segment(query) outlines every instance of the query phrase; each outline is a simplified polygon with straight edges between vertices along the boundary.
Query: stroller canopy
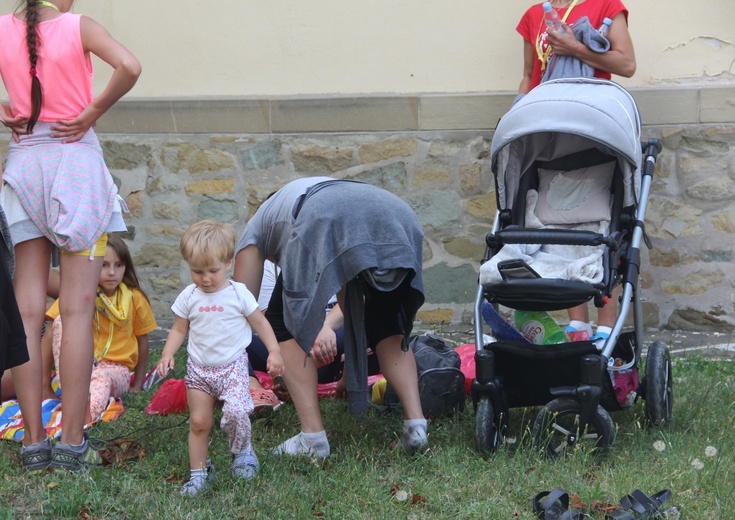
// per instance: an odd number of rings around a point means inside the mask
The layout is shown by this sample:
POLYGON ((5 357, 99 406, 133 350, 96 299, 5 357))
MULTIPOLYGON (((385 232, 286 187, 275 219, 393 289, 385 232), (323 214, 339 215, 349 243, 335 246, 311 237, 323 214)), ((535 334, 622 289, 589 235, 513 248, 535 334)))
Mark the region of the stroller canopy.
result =
POLYGON ((491 149, 491 166, 496 179, 498 210, 512 207, 519 186, 520 178, 537 161, 550 161, 573 153, 595 148, 602 153, 616 157, 623 175, 625 207, 636 203, 640 182, 639 174, 642 152, 640 139, 641 127, 638 109, 631 95, 620 85, 607 80, 575 78, 553 80, 539 85, 516 103, 500 121, 494 134, 491 149))

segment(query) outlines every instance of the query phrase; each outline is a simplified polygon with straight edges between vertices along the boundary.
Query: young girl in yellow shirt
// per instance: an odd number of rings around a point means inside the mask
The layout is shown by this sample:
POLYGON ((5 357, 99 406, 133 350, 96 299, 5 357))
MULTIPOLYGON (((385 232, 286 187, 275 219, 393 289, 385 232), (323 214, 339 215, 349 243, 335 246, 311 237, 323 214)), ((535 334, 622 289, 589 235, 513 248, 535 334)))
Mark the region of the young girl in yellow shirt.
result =
MULTIPOLYGON (((149 353, 148 333, 156 329, 157 325, 147 297, 141 288, 127 246, 119 236, 110 233, 95 301, 94 330, 94 364, 91 375, 89 408, 86 422, 98 419, 108 405, 110 397, 121 397, 129 391, 135 392, 141 389, 147 369, 149 353), (131 370, 134 374, 131 384, 131 370)), ((57 368, 60 350, 62 329, 57 300, 46 313, 47 318, 54 321, 50 337, 55 361, 57 368)), ((59 382, 63 393, 63 374, 59 372, 59 382)))

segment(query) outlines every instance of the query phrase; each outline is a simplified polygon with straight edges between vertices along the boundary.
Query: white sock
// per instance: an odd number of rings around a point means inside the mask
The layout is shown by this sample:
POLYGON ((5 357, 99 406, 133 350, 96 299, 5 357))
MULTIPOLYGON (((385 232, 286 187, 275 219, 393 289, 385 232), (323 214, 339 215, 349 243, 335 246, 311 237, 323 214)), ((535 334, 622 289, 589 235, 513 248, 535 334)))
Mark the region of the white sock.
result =
POLYGON ((201 469, 190 469, 190 479, 193 480, 201 479, 205 479, 207 475, 207 470, 203 468, 201 469))
POLYGON ((313 433, 309 433, 301 432, 302 437, 308 445, 312 445, 314 442, 324 440, 322 441, 327 441, 327 438, 325 430, 321 430, 323 431, 313 433))
POLYGON ((586 322, 578 320, 571 320, 568 326, 580 332, 587 331, 591 337, 592 334, 592 328, 590 324, 586 322))
POLYGON ((603 326, 598 326, 596 332, 599 333, 605 333, 609 336, 612 330, 612 328, 611 327, 603 326))
POLYGON ((427 420, 424 418, 420 419, 412 419, 404 420, 403 423, 404 430, 408 430, 412 428, 412 427, 423 426, 425 430, 427 425, 427 420))

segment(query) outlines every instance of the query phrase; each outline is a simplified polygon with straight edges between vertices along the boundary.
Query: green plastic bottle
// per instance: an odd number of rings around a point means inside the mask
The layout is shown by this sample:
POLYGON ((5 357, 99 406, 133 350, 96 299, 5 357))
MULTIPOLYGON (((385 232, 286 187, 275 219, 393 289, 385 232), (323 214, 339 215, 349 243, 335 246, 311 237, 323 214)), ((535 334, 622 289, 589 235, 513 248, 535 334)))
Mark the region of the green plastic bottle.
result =
POLYGON ((514 315, 515 325, 531 343, 538 344, 559 344, 569 342, 569 339, 563 330, 547 312, 543 311, 531 311, 515 310, 514 315))

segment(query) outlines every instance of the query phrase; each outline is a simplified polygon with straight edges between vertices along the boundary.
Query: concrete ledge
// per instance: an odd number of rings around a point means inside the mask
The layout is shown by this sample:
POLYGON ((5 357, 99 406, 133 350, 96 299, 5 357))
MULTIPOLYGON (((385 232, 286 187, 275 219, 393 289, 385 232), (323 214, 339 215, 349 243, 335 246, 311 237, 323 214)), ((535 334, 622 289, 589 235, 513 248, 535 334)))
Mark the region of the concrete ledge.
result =
MULTIPOLYGON (((280 99, 223 98, 219 99, 139 99, 123 100, 99 121, 97 131, 101 133, 240 133, 244 134, 384 132, 404 132, 450 130, 493 130, 499 119, 511 105, 516 93, 433 94, 397 96, 333 97, 280 99)), ((663 87, 630 90, 641 110, 643 125, 727 123, 735 122, 735 88, 719 87, 663 87)))

